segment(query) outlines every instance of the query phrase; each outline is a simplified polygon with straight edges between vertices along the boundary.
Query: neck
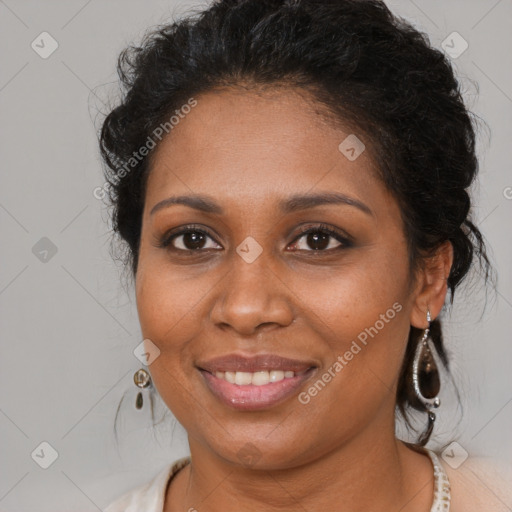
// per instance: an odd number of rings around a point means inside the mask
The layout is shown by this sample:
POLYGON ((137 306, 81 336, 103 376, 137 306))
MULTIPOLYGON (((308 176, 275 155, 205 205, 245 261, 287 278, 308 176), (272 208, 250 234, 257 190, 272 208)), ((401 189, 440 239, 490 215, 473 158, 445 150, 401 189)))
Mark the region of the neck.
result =
POLYGON ((343 510, 353 512, 361 512, 370 510, 412 512, 425 512, 430 510, 433 498, 433 471, 429 456, 412 450, 392 435, 386 436, 363 432, 348 444, 328 453, 314 453, 307 463, 284 469, 273 470, 245 468, 239 464, 234 464, 205 449, 204 445, 190 443, 192 462, 177 475, 182 480, 179 486, 169 486, 166 499, 166 512, 177 510, 196 510, 218 512, 229 509, 234 502, 241 510, 265 510, 271 512, 285 510, 343 510))

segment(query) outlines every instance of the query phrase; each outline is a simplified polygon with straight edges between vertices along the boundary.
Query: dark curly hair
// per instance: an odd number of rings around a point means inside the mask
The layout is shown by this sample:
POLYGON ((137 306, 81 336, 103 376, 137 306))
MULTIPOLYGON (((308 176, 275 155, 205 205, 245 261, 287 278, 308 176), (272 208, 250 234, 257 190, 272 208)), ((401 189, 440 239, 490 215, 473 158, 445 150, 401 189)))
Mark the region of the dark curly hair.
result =
MULTIPOLYGON (((122 102, 106 116, 100 132, 100 146, 105 165, 106 187, 111 206, 114 231, 127 246, 124 262, 136 276, 147 175, 151 168, 151 158, 140 158, 127 173, 126 164, 159 126, 192 97, 220 87, 275 87, 287 85, 307 92, 336 119, 365 135, 378 168, 379 176, 399 203, 408 244, 411 279, 417 268, 447 240, 453 245, 454 260, 447 282, 452 305, 455 290, 466 275, 477 255, 486 281, 492 271, 482 235, 471 219, 468 189, 476 177, 478 166, 475 150, 474 117, 464 105, 461 89, 445 54, 431 46, 427 36, 396 16, 380 0, 218 0, 206 9, 194 12, 176 22, 157 27, 147 34, 140 45, 127 47, 118 58, 118 71, 123 91, 122 102)), ((424 405, 414 398, 409 370, 421 330, 411 326, 396 397, 397 410, 411 427, 406 413, 409 408, 426 411, 424 405)), ((449 369, 439 318, 431 323, 432 339, 444 366, 449 369)))

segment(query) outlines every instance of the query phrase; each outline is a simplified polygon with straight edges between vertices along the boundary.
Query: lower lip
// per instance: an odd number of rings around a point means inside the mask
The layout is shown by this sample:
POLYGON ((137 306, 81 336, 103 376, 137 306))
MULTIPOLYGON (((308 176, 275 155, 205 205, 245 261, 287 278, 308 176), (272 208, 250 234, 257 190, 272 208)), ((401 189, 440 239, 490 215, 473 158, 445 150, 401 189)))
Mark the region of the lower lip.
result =
POLYGON ((206 383, 213 394, 225 404, 235 409, 248 411, 263 410, 275 405, 294 395, 296 391, 305 381, 309 379, 314 372, 316 368, 311 368, 303 374, 290 378, 286 378, 280 381, 259 386, 253 385, 239 385, 230 383, 223 379, 219 378, 204 370, 200 370, 206 383))

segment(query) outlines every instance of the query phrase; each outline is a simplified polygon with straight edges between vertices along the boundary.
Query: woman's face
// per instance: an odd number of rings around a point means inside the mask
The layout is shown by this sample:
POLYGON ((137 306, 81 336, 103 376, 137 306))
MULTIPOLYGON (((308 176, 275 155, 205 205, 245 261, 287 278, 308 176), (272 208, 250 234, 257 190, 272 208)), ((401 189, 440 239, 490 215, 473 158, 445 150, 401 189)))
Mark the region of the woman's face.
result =
POLYGON ((374 174, 369 153, 353 137, 344 142, 351 133, 324 123, 302 96, 284 88, 271 94, 225 90, 196 97, 197 103, 161 143, 156 153, 147 185, 136 286, 137 309, 147 350, 155 346, 161 351, 149 368, 155 385, 164 401, 188 432, 191 449, 212 453, 236 464, 249 459, 257 468, 287 468, 315 459, 355 439, 374 441, 394 434, 394 410, 396 386, 411 323, 424 328, 426 322, 414 310, 415 291, 409 279, 407 248, 398 205, 374 174), (256 376, 232 375, 240 383, 276 380, 260 386, 253 384, 244 388, 202 370, 214 357, 272 355, 300 361, 293 378, 261 371, 284 368, 279 361, 263 361, 256 376), (215 207, 206 211, 185 202, 164 205, 151 212, 162 200, 180 196, 207 198, 215 207), (344 195, 348 201, 327 202, 292 200, 293 196, 344 195), (305 228, 312 228, 311 235, 300 233, 305 228), (188 234, 173 234, 188 227, 188 234), (170 237, 167 247, 158 246, 170 237))

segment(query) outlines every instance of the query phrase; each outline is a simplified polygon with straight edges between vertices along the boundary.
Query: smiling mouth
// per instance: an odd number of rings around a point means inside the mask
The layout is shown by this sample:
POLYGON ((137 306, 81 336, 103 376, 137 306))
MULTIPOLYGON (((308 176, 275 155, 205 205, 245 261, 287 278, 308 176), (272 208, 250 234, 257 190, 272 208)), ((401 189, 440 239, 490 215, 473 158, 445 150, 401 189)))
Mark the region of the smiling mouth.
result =
POLYGON ((236 410, 247 411, 265 410, 277 405, 292 397, 302 385, 316 373, 317 368, 313 366, 299 372, 276 370, 265 370, 253 372, 226 372, 218 371, 214 373, 198 368, 207 387, 212 394, 224 404, 236 410))
POLYGON ((302 375, 313 367, 307 369, 300 372, 296 372, 289 370, 285 371, 281 370, 262 370, 253 372, 237 371, 223 371, 209 372, 216 377, 224 380, 232 384, 235 384, 241 386, 251 385, 260 386, 278 382, 287 379, 302 375))

